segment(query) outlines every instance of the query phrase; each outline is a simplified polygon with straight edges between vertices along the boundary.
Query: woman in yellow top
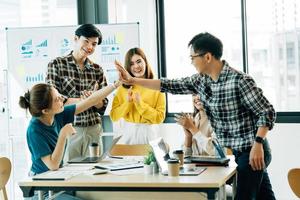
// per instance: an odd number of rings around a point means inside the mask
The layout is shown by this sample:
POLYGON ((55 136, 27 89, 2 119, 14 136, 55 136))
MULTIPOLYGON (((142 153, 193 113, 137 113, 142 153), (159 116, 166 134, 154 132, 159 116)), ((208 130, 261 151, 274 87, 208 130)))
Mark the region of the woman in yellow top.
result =
MULTIPOLYGON (((114 130, 116 132, 116 136, 123 135, 118 143, 125 144, 148 144, 152 140, 159 137, 159 129, 158 124, 162 123, 165 117, 165 111, 166 105, 165 94, 154 90, 149 89, 136 85, 132 86, 128 85, 124 85, 119 87, 113 100, 110 116, 113 122, 118 121, 119 130, 114 130)), ((125 68, 133 77, 142 78, 153 79, 154 77, 152 70, 143 51, 139 48, 132 48, 126 53, 125 62, 125 68)), ((114 128, 116 129, 116 125, 114 123, 114 128)))

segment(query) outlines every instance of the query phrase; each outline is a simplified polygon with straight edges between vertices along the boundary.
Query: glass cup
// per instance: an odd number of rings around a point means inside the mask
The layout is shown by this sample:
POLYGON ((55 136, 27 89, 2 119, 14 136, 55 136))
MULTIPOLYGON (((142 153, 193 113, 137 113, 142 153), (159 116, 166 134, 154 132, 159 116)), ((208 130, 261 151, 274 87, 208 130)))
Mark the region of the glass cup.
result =
POLYGON ((95 142, 94 142, 90 144, 89 147, 89 156, 92 157, 99 157, 99 144, 95 142))

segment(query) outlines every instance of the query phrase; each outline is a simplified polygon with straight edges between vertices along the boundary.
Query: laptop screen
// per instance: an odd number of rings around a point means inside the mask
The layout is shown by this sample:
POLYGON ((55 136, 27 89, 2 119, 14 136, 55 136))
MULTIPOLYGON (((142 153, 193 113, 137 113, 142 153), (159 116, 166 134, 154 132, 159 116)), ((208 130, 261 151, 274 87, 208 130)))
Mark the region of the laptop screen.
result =
POLYGON ((110 146, 108 148, 101 156, 102 159, 107 158, 105 157, 109 156, 109 154, 113 148, 117 143, 122 136, 121 134, 120 136, 119 136, 115 138, 114 137, 110 146))
POLYGON ((164 141, 163 142, 163 137, 162 139, 161 137, 157 139, 149 142, 153 150, 157 163, 161 169, 161 173, 162 172, 168 171, 168 167, 166 159, 167 161, 170 158, 168 153, 168 149, 164 141))
POLYGON ((221 158, 226 158, 226 156, 221 145, 219 143, 217 139, 213 139, 212 142, 218 153, 221 158))
POLYGON ((113 138, 112 142, 109 146, 107 150, 99 157, 79 157, 69 160, 68 163, 95 163, 100 161, 104 159, 108 156, 109 156, 109 154, 113 147, 114 147, 121 137, 122 136, 117 136, 119 137, 113 138))

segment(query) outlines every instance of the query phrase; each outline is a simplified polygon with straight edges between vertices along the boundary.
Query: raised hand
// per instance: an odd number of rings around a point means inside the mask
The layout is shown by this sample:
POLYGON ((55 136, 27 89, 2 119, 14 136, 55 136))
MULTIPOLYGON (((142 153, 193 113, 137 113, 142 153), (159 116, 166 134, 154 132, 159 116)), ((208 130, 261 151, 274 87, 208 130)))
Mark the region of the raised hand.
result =
POLYGON ((116 68, 119 72, 119 78, 124 84, 128 84, 129 85, 133 84, 133 77, 127 72, 119 61, 115 60, 115 66, 116 68))
POLYGON ((84 99, 88 97, 94 92, 98 90, 99 86, 97 82, 96 82, 94 86, 93 87, 92 91, 86 90, 82 91, 81 94, 81 99, 84 99))
POLYGON ((191 115, 189 114, 182 114, 180 115, 175 115, 175 118, 174 118, 176 122, 177 123, 182 126, 183 126, 184 129, 186 129, 193 134, 197 132, 198 130, 191 115))

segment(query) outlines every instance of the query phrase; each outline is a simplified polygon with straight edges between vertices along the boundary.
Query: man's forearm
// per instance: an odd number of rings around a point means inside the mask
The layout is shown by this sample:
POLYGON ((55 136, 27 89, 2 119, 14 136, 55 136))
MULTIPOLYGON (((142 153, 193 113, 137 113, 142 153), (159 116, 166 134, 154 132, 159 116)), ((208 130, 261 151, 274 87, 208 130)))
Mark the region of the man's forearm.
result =
POLYGON ((265 138, 269 130, 269 128, 265 126, 261 127, 258 128, 256 136, 258 136, 264 138, 265 138))
POLYGON ((144 87, 147 88, 154 90, 160 90, 161 82, 159 79, 147 79, 137 78, 133 78, 133 84, 139 85, 144 87))

